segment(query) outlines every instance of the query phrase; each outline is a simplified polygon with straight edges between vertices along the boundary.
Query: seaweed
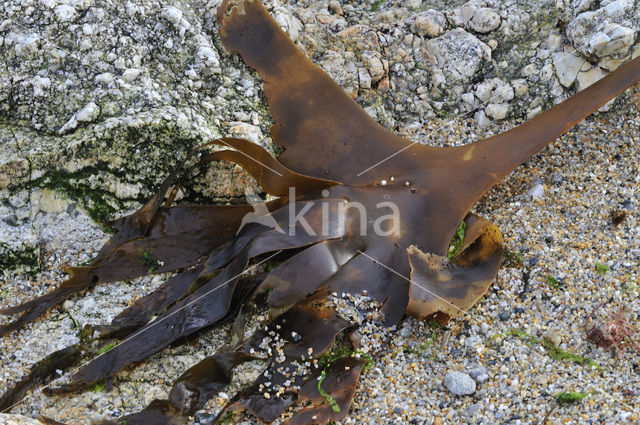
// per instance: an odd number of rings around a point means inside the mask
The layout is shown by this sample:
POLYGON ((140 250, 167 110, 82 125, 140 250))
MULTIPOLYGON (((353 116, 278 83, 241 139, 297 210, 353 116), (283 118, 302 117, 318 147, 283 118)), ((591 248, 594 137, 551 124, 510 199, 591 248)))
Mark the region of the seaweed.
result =
MULTIPOLYGON (((233 396, 214 421, 220 424, 233 410, 245 410, 267 424, 289 411, 286 425, 325 424, 346 418, 361 373, 371 361, 363 355, 359 330, 374 323, 391 333, 407 313, 419 319, 434 319, 443 324, 466 313, 488 290, 503 260, 503 236, 497 226, 469 211, 480 197, 515 168, 640 78, 640 58, 634 60, 559 105, 514 129, 466 146, 439 148, 411 144, 381 127, 349 96, 294 45, 259 1, 223 0, 216 18, 219 37, 227 50, 238 54, 264 78, 264 92, 275 122, 271 136, 284 150, 277 159, 261 147, 244 140, 221 137, 195 149, 163 182, 155 195, 136 212, 113 222, 116 232, 89 265, 69 268, 70 277, 50 293, 0 312, 18 318, 0 328, 0 336, 21 328, 73 294, 99 284, 172 271, 177 273, 157 289, 136 301, 109 324, 95 327, 77 349, 91 360, 73 372, 65 384, 46 390, 55 394, 95 388, 125 368, 201 330, 216 327, 240 316, 244 305, 258 304, 270 307, 270 317, 248 339, 238 338, 184 372, 175 382, 166 399, 155 399, 143 410, 105 423, 131 424, 181 424, 230 383, 236 366, 251 360, 265 360, 265 369, 256 381, 233 396), (234 163, 245 169, 274 200, 244 205, 173 205, 178 185, 202 164, 217 161, 234 163), (109 339, 118 343, 95 357, 93 342, 109 339), (335 344, 347 347, 329 361, 319 362, 335 344)), ((2 398, 17 402, 30 388, 51 379, 51 362, 45 362, 2 398)), ((54 370, 63 370, 79 359, 70 355, 54 370)))

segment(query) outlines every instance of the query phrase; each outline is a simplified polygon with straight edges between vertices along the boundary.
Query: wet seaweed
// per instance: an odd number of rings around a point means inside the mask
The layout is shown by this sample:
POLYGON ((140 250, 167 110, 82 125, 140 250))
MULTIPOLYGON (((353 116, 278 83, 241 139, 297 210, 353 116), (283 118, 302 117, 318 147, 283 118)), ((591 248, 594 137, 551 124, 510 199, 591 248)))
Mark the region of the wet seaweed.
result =
POLYGON ((153 400, 144 410, 105 423, 128 424, 180 424, 204 406, 207 401, 230 383, 235 367, 250 360, 265 360, 265 370, 253 384, 234 395, 214 420, 219 424, 234 410, 245 410, 268 424, 287 412, 286 425, 325 424, 346 418, 360 376, 371 360, 365 355, 352 355, 361 351, 361 330, 374 324, 392 332, 406 314, 443 323, 468 311, 489 288, 503 260, 502 234, 494 224, 468 211, 487 190, 527 159, 640 78, 640 58, 635 59, 573 97, 512 130, 466 146, 439 148, 411 144, 381 127, 291 42, 259 1, 224 0, 217 13, 218 33, 225 49, 238 54, 264 78, 264 92, 275 122, 271 136, 285 151, 276 159, 259 146, 241 139, 219 138, 198 149, 167 177, 155 195, 140 210, 113 223, 117 231, 89 265, 68 268, 70 276, 55 291, 1 312, 18 318, 0 329, 0 336, 21 328, 73 294, 99 284, 177 270, 177 274, 123 311, 110 324, 93 327, 80 346, 36 364, 29 375, 2 397, 2 410, 10 409, 30 388, 52 379, 52 371, 63 370, 78 362, 77 349, 92 359, 74 372, 65 384, 48 390, 51 394, 87 390, 183 338, 241 317, 242 307, 260 302, 271 308, 271 318, 247 339, 242 338, 242 317, 235 322, 233 342, 185 371, 174 384, 166 399, 153 400), (176 188, 193 169, 212 161, 232 162, 244 168, 273 200, 252 205, 173 205, 176 188), (272 264, 258 279, 247 279, 246 274, 264 264, 272 264), (342 344, 343 355, 326 357, 334 344, 342 344), (98 340, 107 350, 85 349, 98 340))

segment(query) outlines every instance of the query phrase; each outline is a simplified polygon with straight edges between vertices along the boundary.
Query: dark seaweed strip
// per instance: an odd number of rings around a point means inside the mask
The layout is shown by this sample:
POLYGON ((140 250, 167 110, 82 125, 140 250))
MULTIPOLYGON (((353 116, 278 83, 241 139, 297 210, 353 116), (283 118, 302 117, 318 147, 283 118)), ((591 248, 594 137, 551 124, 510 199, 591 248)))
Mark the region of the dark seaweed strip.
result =
POLYGON ((19 381, 0 398, 0 413, 8 412, 14 404, 20 401, 28 390, 36 385, 40 385, 49 381, 56 376, 58 370, 64 370, 77 362, 81 358, 82 348, 78 345, 74 345, 57 351, 49 355, 32 366, 28 374, 19 381))
POLYGON ((306 381, 299 394, 299 400, 300 404, 310 402, 313 406, 304 408, 296 412, 289 420, 285 421, 283 425, 327 424, 333 421, 339 421, 345 418, 349 411, 349 407, 354 395, 361 372, 366 360, 353 357, 345 357, 334 362, 325 369, 319 369, 306 381), (322 390, 332 398, 334 405, 328 403, 327 399, 319 390, 319 378, 324 371, 324 378, 322 382, 322 390))

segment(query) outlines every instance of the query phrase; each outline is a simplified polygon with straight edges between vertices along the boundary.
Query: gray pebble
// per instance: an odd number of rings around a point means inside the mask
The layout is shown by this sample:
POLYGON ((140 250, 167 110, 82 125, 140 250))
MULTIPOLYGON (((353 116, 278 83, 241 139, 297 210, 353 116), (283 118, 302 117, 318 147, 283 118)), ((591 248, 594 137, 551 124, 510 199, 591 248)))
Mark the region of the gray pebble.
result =
POLYGON ((457 395, 464 395, 473 394, 476 389, 476 384, 472 378, 468 374, 460 372, 453 371, 446 373, 445 380, 445 385, 450 392, 457 395))
POLYGON ((481 367, 477 367, 470 370, 469 373, 470 376, 475 379, 479 376, 485 374, 487 372, 485 367, 479 366, 481 367))

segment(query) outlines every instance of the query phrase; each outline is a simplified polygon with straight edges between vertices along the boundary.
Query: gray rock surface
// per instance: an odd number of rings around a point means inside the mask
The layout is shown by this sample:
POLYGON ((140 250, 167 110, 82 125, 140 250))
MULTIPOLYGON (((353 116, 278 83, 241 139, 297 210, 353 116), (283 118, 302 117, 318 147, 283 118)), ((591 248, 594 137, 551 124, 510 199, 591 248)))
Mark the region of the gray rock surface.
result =
POLYGON ((448 390, 454 394, 460 396, 473 394, 476 390, 476 384, 470 375, 462 372, 452 371, 446 374, 444 383, 448 390))
POLYGON ((0 425, 42 425, 42 422, 25 416, 19 415, 4 414, 0 413, 0 425))

